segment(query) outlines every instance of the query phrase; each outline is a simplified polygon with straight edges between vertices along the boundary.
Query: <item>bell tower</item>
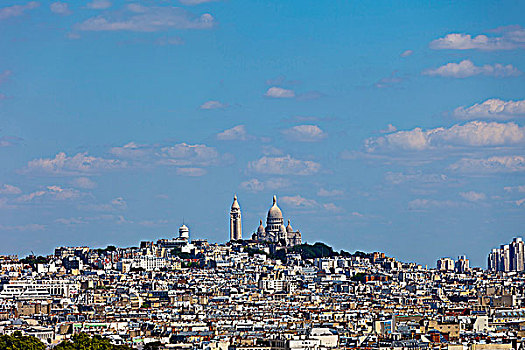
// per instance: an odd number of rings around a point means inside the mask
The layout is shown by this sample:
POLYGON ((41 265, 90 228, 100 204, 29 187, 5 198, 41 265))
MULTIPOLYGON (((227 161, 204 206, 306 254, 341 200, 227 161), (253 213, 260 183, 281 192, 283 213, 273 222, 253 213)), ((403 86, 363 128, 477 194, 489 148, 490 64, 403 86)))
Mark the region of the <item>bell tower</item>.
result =
POLYGON ((241 216, 241 212, 239 204, 237 200, 237 196, 235 194, 231 208, 230 215, 230 241, 235 240, 242 240, 242 229, 241 216))

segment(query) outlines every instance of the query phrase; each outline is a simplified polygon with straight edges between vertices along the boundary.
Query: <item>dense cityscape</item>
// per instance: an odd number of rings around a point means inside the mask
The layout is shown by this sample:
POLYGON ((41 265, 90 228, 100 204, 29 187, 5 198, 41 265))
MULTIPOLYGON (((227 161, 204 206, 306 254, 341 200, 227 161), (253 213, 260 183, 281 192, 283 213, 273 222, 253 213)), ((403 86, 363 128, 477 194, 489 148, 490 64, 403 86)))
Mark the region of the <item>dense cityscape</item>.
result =
POLYGON ((4 0, 0 2, 0 350, 474 350, 525 349, 525 0, 370 1, 320 0, 4 0))
POLYGON ((287 227, 275 196, 266 219, 248 238, 243 237, 240 205, 235 195, 230 212, 230 235, 227 244, 210 243, 205 240, 191 240, 189 228, 183 223, 176 238, 140 242, 140 247, 94 249, 87 247, 59 247, 49 256, 29 256, 21 260, 16 256, 1 256, 0 333, 9 340, 32 339, 42 348, 61 348, 71 340, 88 339, 103 339, 116 348, 229 350, 242 349, 273 349, 522 349, 525 329, 524 266, 524 243, 520 237, 490 252, 487 269, 470 266, 467 257, 440 258, 435 268, 399 261, 380 252, 338 251, 322 243, 302 244, 300 231, 294 231, 289 220, 287 227))

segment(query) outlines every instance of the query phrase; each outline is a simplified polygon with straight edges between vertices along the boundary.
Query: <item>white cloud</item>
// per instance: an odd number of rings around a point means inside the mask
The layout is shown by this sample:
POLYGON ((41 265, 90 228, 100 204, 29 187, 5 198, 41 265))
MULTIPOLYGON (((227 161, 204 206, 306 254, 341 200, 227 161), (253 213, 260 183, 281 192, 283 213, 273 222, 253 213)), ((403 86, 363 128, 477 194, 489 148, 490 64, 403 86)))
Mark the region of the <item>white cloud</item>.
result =
POLYGON ((13 195, 22 193, 21 189, 15 186, 7 184, 5 184, 1 187, 0 188, 0 194, 2 194, 13 195))
POLYGON ((315 207, 319 205, 315 200, 311 199, 307 199, 299 195, 295 195, 297 196, 284 196, 280 198, 280 201, 291 206, 297 207, 301 207, 310 208, 315 207))
POLYGON ((500 99, 489 99, 483 102, 475 104, 469 107, 462 106, 455 109, 453 114, 456 118, 463 119, 507 119, 515 117, 521 117, 525 116, 525 100, 511 101, 504 101, 500 99))
POLYGON ((480 75, 491 76, 500 78, 520 75, 522 72, 515 67, 509 64, 507 65, 503 65, 499 63, 492 65, 487 64, 482 66, 477 66, 469 60, 464 60, 459 63, 449 63, 437 68, 425 70, 422 74, 432 76, 437 76, 455 78, 465 78, 480 75))
POLYGON ((59 186, 54 185, 52 186, 48 186, 44 189, 20 196, 21 197, 16 198, 16 202, 23 203, 31 202, 37 199, 41 199, 43 200, 48 199, 60 201, 65 200, 70 200, 79 198, 83 196, 83 194, 77 190, 69 188, 63 188, 59 186))
POLYGON ((406 50, 399 56, 403 57, 407 57, 413 54, 413 50, 406 50))
POLYGON ((421 172, 405 174, 406 173, 392 172, 386 172, 385 179, 389 182, 396 185, 404 183, 412 183, 416 182, 421 183, 442 183, 448 180, 448 177, 444 174, 424 174, 421 172))
POLYGON ((185 169, 175 170, 178 174, 187 175, 205 174, 205 169, 195 169, 198 168, 231 164, 233 156, 229 154, 220 154, 215 148, 202 144, 191 144, 183 143, 167 145, 151 144, 138 144, 134 142, 129 142, 123 146, 113 147, 109 150, 113 157, 105 158, 90 156, 85 153, 79 153, 71 157, 62 152, 58 153, 54 158, 44 158, 32 160, 19 172, 23 174, 67 176, 81 176, 81 179, 71 180, 75 187, 91 188, 96 184, 84 177, 115 170, 130 169, 143 169, 166 166, 183 168, 185 169))
POLYGON ((159 152, 159 156, 161 157, 160 164, 179 166, 208 166, 221 164, 225 159, 218 152, 215 148, 200 144, 195 144, 193 145, 185 143, 181 143, 172 146, 162 147, 159 152))
POLYGON ((89 210, 105 212, 109 212, 125 210, 127 208, 127 204, 123 197, 117 197, 108 202, 109 203, 96 204, 92 204, 86 205, 81 207, 82 209, 89 210))
POLYGON ((304 142, 315 142, 324 139, 327 135, 323 130, 316 125, 298 125, 282 131, 283 134, 294 140, 304 142))
POLYGON ((378 132, 382 133, 391 133, 397 131, 397 128, 391 124, 388 124, 387 128, 383 129, 378 132))
POLYGON ((145 220, 138 222, 139 225, 147 227, 155 227, 164 226, 168 224, 170 222, 167 220, 159 219, 161 220, 145 220))
POLYGON ((402 77, 397 76, 397 72, 395 71, 388 76, 382 78, 372 85, 377 88, 387 88, 392 87, 400 83, 404 80, 402 77))
POLYGON ((339 213, 345 210, 333 203, 320 203, 315 200, 306 198, 299 195, 295 196, 286 196, 280 197, 280 201, 285 204, 297 208, 302 208, 307 209, 320 208, 325 210, 329 212, 339 213))
POLYGON ((207 29, 211 28, 216 24, 215 20, 211 14, 205 13, 200 16, 196 16, 181 8, 175 7, 148 7, 137 4, 129 4, 122 13, 112 15, 106 14, 89 18, 83 22, 74 26, 75 29, 81 31, 125 31, 150 32, 161 31, 171 29, 207 29))
POLYGON ((264 181, 254 178, 243 182, 239 185, 244 189, 250 192, 259 192, 265 190, 265 189, 270 190, 274 190, 283 188, 289 186, 289 181, 285 179, 281 178, 272 178, 264 181))
POLYGON ((263 191, 265 187, 263 182, 255 178, 248 180, 241 183, 240 187, 251 192, 258 192, 263 191))
POLYGON ((24 173, 39 173, 51 175, 69 175, 92 174, 101 171, 125 168, 128 163, 118 160, 101 158, 87 155, 87 153, 78 153, 70 158, 64 152, 60 152, 53 158, 42 158, 29 161, 27 165, 22 171, 24 173))
POLYGON ((16 5, 0 8, 0 20, 3 20, 8 18, 15 17, 23 15, 26 11, 31 10, 36 8, 40 5, 39 3, 35 1, 31 1, 24 5, 16 5))
POLYGON ((497 50, 510 50, 514 49, 525 48, 525 29, 518 27, 508 27, 503 29, 503 36, 490 37, 486 35, 481 35, 473 36, 469 34, 455 33, 448 34, 444 37, 435 40, 430 43, 430 48, 435 49, 467 50, 472 49, 492 51, 497 50))
POLYGON ((260 173, 283 175, 311 175, 318 172, 322 166, 318 163, 313 161, 293 159, 290 155, 279 157, 271 157, 265 156, 255 161, 250 162, 248 166, 250 170, 260 173))
POLYGON ((451 170, 469 173, 480 173, 521 172, 525 171, 525 157, 521 156, 495 156, 482 159, 463 158, 449 166, 451 170))
POLYGON ((291 98, 295 97, 295 92, 292 90, 282 88, 278 87, 271 87, 266 91, 265 95, 266 97, 275 98, 291 98))
POLYGON ((127 167, 140 167, 160 165, 179 166, 185 167, 190 166, 205 166, 218 165, 223 161, 227 160, 225 156, 221 156, 215 148, 202 144, 193 144, 181 143, 167 146, 153 145, 142 145, 131 142, 123 146, 110 148, 110 152, 117 157, 128 159, 132 161, 127 167))
POLYGON ((200 106, 200 109, 208 110, 217 109, 222 109, 227 107, 228 105, 223 103, 219 101, 213 100, 211 100, 204 103, 200 106))
POLYGON ((161 46, 178 45, 182 45, 184 44, 184 40, 180 37, 176 36, 171 36, 167 37, 163 37, 159 38, 155 41, 156 44, 161 46))
POLYGON ((252 136, 247 133, 245 125, 238 125, 236 126, 231 128, 217 134, 217 138, 218 140, 227 141, 231 141, 236 140, 241 141, 245 141, 254 137, 252 136))
POLYGON ((195 5, 212 2, 216 1, 218 0, 179 0, 181 4, 190 6, 195 5))
POLYGON ((525 185, 521 185, 517 186, 513 186, 515 187, 509 186, 504 187, 504 190, 507 192, 514 192, 525 193, 525 185))
POLYGON ((55 220, 55 222, 61 224, 69 226, 85 224, 89 223, 81 217, 71 217, 69 218, 59 218, 55 220))
POLYGON ((525 142, 525 127, 521 127, 512 122, 506 123, 475 121, 464 124, 456 124, 449 128, 442 127, 433 129, 425 130, 418 128, 406 131, 401 131, 375 138, 371 138, 365 141, 365 147, 370 152, 381 150, 398 150, 420 151, 439 147, 466 146, 476 147, 483 146, 504 146, 520 144, 525 142))
POLYGON ((70 11, 68 3, 57 1, 50 4, 50 10, 54 13, 62 15, 69 15, 73 12, 70 11))
POLYGON ((328 211, 337 213, 340 212, 344 211, 344 209, 343 208, 338 206, 333 203, 326 203, 322 205, 323 208, 328 211))
MULTIPOLYGON (((99 214, 101 215, 89 216, 83 216, 55 219, 55 223, 70 226, 80 225, 84 225, 95 222, 95 223, 104 222, 111 222, 118 225, 128 223, 133 223, 133 221, 128 220, 121 215, 107 214, 99 214)), ((90 208, 99 211, 114 211, 111 208, 107 210, 101 207, 99 208, 90 208)))
POLYGON ((176 172, 178 175, 186 176, 190 176, 195 177, 202 176, 206 174, 206 170, 201 168, 178 168, 177 167, 176 172))
POLYGON ((0 224, 0 230, 9 231, 17 231, 21 232, 28 231, 37 231, 44 230, 45 226, 40 224, 36 224, 16 225, 12 225, 12 226, 0 224))
POLYGON ((3 136, 1 137, 0 138, 0 147, 8 147, 13 146, 19 143, 22 139, 18 137, 12 136, 3 136))
POLYGON ((281 155, 284 153, 281 149, 274 147, 276 146, 268 145, 264 145, 262 148, 262 153, 267 156, 270 155, 274 156, 281 155))
POLYGON ((77 178, 71 181, 71 184, 74 186, 86 189, 92 189, 96 187, 97 185, 95 182, 90 179, 86 177, 79 177, 81 178, 77 178))
POLYGON ((154 147, 149 145, 138 144, 134 142, 130 142, 122 146, 117 147, 113 147, 110 149, 110 153, 120 158, 135 159, 142 159, 146 157, 154 155, 154 147))
POLYGON ((443 200, 423 199, 420 198, 413 200, 408 203, 408 210, 422 210, 434 208, 447 208, 458 207, 462 205, 457 202, 449 200, 443 200))
POLYGON ((336 189, 330 190, 326 190, 328 189, 321 188, 317 193, 318 196, 325 197, 342 196, 344 193, 344 191, 336 189))
MULTIPOLYGON (((100 214, 100 215, 81 217, 58 218, 53 222, 60 224, 66 225, 68 226, 83 225, 95 222, 113 222, 114 224, 133 223, 133 221, 128 220, 124 218, 125 217, 121 215, 107 214, 100 214)), ((99 211, 107 211, 102 208, 98 208, 99 211)), ((111 211, 114 209, 108 209, 111 211)))
POLYGON ((470 191, 466 192, 461 192, 459 193, 461 197, 469 201, 475 202, 479 201, 484 200, 486 199, 486 195, 483 193, 473 191, 470 191))
POLYGON ((91 9, 102 10, 102 9, 106 9, 112 6, 112 4, 110 1, 106 0, 93 0, 87 4, 87 7, 91 9))

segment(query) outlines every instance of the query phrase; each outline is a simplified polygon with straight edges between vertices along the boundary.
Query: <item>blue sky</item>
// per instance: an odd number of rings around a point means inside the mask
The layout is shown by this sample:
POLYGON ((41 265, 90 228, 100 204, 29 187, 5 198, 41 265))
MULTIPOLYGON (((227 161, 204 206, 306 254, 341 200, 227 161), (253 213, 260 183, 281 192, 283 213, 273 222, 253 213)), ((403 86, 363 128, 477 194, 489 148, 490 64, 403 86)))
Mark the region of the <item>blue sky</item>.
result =
POLYGON ((229 207, 236 192, 242 209, 244 236, 250 235, 265 216, 275 193, 286 217, 308 242, 323 241, 343 250, 383 251, 400 259, 433 265, 438 257, 467 254, 474 265, 484 266, 488 250, 523 234, 525 219, 525 20, 525 4, 520 1, 450 1, 437 3, 405 1, 218 1, 200 0, 126 1, 99 0, 84 2, 3 1, 0 7, 0 224, 1 254, 48 254, 57 245, 137 245, 140 240, 172 237, 183 220, 190 226, 192 237, 222 242, 229 238, 229 207))

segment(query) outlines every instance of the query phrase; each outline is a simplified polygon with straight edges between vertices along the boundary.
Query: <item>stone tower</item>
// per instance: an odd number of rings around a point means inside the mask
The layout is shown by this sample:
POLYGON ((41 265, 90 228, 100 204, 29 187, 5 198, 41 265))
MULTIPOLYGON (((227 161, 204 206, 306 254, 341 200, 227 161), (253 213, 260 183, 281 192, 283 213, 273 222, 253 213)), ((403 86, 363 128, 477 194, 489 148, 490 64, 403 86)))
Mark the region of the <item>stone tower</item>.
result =
POLYGON ((240 207, 237 200, 237 196, 235 194, 234 198, 230 213, 230 240, 241 240, 242 238, 242 233, 241 212, 240 207))

